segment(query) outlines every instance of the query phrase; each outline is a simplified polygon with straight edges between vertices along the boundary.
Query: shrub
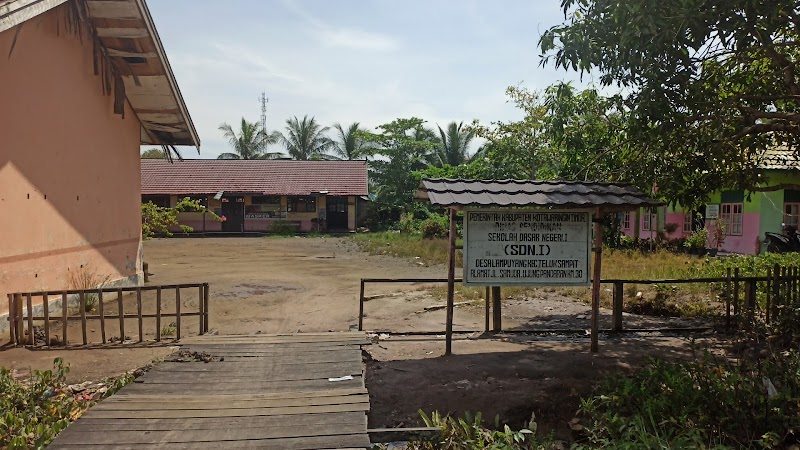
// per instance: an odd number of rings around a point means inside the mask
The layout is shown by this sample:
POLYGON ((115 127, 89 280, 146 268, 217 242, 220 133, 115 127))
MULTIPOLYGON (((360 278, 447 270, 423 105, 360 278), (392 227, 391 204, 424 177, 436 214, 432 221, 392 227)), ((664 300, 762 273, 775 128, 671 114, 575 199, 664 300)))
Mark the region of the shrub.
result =
POLYGON ((409 442, 408 450, 480 450, 484 449, 497 450, 542 450, 556 448, 556 443, 553 438, 549 436, 541 437, 536 435, 536 424, 532 417, 527 429, 514 431, 508 425, 500 426, 499 417, 495 417, 494 429, 484 428, 481 413, 474 414, 466 413, 463 418, 454 418, 450 416, 443 416, 435 411, 429 416, 420 410, 420 414, 427 427, 441 428, 442 434, 441 442, 409 442))
POLYGON ((414 212, 408 212, 401 214, 398 223, 398 229, 401 233, 405 233, 412 234, 418 232, 418 222, 414 218, 414 212))
POLYGON ((0 448, 19 449, 42 448, 48 443, 73 420, 80 416, 89 405, 87 401, 80 398, 73 398, 66 390, 65 377, 69 370, 63 363, 61 357, 54 360, 54 371, 34 371, 29 385, 14 379, 9 369, 0 368, 0 448))
POLYGON ((297 230, 297 225, 290 221, 284 220, 280 220, 273 222, 269 230, 273 234, 284 236, 291 236, 296 234, 297 230))
POLYGON ((700 229, 693 232, 685 239, 684 246, 690 249, 700 249, 705 248, 708 237, 708 231, 705 229, 700 229))
POLYGON ((208 213, 214 220, 223 221, 224 219, 202 205, 200 200, 192 200, 188 196, 178 201, 175 207, 160 207, 151 202, 142 203, 141 207, 142 215, 142 234, 145 240, 158 234, 168 236, 173 235, 169 228, 173 226, 178 226, 184 234, 193 231, 191 227, 179 224, 177 216, 179 212, 188 212, 190 211, 208 213))
POLYGON ((447 237, 449 233, 449 218, 446 216, 433 213, 428 218, 421 222, 419 229, 421 230, 422 237, 426 239, 441 238, 447 237))
POLYGON ((630 376, 614 375, 600 382, 596 388, 594 396, 582 400, 581 412, 589 419, 588 428, 593 445, 614 448, 709 448, 727 446, 738 448, 779 448, 783 441, 790 442, 796 438, 795 431, 800 423, 800 353, 794 351, 777 353, 758 362, 734 364, 707 356, 701 360, 693 362, 670 363, 653 359, 642 369, 630 376), (658 437, 667 444, 654 447, 620 447, 620 442, 644 442, 658 437))

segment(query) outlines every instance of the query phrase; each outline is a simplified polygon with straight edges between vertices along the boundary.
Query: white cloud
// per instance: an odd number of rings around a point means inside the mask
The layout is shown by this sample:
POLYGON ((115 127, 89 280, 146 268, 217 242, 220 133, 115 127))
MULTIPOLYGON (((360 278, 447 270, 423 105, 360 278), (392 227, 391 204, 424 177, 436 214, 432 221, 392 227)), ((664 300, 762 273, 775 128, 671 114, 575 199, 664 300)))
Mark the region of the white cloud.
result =
POLYGON ((400 47, 399 43, 394 39, 385 35, 353 29, 324 27, 317 31, 318 39, 326 46, 346 49, 365 50, 382 51, 387 52, 396 50, 400 47))

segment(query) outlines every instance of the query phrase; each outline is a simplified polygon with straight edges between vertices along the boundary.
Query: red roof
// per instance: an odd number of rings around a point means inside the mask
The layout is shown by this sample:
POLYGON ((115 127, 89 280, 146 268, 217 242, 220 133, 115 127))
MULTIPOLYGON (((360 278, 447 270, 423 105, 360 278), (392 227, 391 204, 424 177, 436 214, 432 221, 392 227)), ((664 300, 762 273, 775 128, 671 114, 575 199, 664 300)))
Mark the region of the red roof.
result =
POLYGON ((160 194, 165 195, 202 194, 215 194, 221 191, 233 193, 247 193, 267 195, 307 195, 326 191, 332 196, 368 195, 368 171, 366 161, 315 161, 269 160, 177 160, 173 162, 157 159, 141 159, 141 173, 142 195, 160 194))

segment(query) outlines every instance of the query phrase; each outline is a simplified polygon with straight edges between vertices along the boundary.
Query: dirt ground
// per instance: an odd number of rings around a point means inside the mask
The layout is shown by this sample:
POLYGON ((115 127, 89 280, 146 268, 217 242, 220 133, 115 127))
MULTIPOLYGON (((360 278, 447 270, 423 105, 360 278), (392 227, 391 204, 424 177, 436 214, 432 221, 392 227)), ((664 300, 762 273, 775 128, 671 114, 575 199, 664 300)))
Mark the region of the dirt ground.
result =
MULTIPOLYGON (((545 426, 568 438, 567 420, 576 412, 579 396, 587 394, 594 381, 605 372, 635 368, 648 354, 677 359, 692 356, 688 338, 647 335, 627 335, 602 338, 600 354, 589 354, 587 338, 581 331, 589 327, 589 306, 554 292, 534 291, 523 297, 504 299, 503 324, 505 330, 570 329, 578 333, 541 337, 510 335, 487 337, 478 332, 484 329, 484 307, 474 302, 461 305, 455 311, 455 330, 475 332, 461 334, 454 344, 454 356, 443 357, 444 344, 440 336, 418 337, 384 336, 368 349, 367 383, 372 403, 369 426, 376 427, 419 424, 417 409, 447 412, 482 411, 487 418, 497 415, 519 427, 534 413, 545 426)), ((346 238, 184 238, 146 240, 144 254, 151 273, 150 285, 204 282, 210 283, 210 327, 222 334, 340 331, 357 328, 359 279, 371 277, 407 277, 442 278, 447 274, 443 266, 428 267, 416 260, 365 254, 346 238)), ((171 353, 169 340, 163 345, 118 344, 106 349, 35 350, 7 349, 0 351, 0 365, 24 373, 30 369, 51 368, 53 357, 62 356, 71 366, 70 380, 75 382, 119 374, 171 353)), ((430 283, 367 284, 364 322, 366 330, 413 331, 439 331, 444 329, 443 299, 435 296, 430 283)), ((625 314, 625 326, 638 328, 698 326, 696 321, 642 317, 625 314)), ((194 312, 199 304, 196 288, 181 293, 181 310, 194 312)), ((182 320, 182 335, 197 334, 199 326, 196 317, 182 320)), ((163 293, 162 312, 175 311, 175 293, 171 291, 163 293)), ((87 328, 88 340, 100 343, 100 328, 96 320, 87 328)), ((155 313, 154 292, 143 296, 143 313, 155 313)), ((145 340, 153 340, 157 327, 153 318, 142 327, 145 340)), ((77 343, 82 333, 77 322, 68 329, 68 342, 77 343)), ((136 312, 135 295, 123 296, 124 312, 136 312)), ((126 320, 125 335, 136 340, 138 336, 135 320, 126 320)), ((119 337, 119 324, 113 319, 106 324, 107 337, 119 337)), ((105 303, 106 314, 115 314, 118 308, 115 296, 105 303)), ((610 326, 610 311, 602 310, 601 327, 610 326)), ((161 330, 175 320, 164 319, 161 330)))

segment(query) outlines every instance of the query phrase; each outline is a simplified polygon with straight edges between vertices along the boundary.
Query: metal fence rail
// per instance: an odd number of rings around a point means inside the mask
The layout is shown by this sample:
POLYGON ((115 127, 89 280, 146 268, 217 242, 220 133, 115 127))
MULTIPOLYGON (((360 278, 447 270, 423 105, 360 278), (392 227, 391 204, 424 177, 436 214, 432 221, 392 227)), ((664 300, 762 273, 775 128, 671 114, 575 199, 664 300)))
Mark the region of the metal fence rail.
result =
MULTIPOLYGON (((739 268, 728 269, 726 276, 685 279, 601 279, 600 284, 612 285, 612 331, 623 331, 624 288, 626 284, 663 284, 667 285, 686 284, 721 284, 720 295, 725 301, 725 315, 726 323, 729 327, 742 322, 743 318, 752 323, 757 314, 768 323, 776 319, 787 306, 800 307, 800 267, 784 267, 776 265, 766 270, 766 276, 741 276, 739 268)), ((360 286, 358 330, 363 331, 365 288, 366 283, 448 283, 448 278, 362 278, 360 286)), ((491 297, 496 297, 494 315, 494 331, 503 331, 498 308, 500 294, 497 287, 493 287, 491 297)), ((490 331, 490 289, 486 287, 486 309, 485 332, 490 331)), ((428 333, 443 333, 443 331, 432 331, 428 333)), ((459 284, 463 279, 455 279, 459 284)))
POLYGON ((209 319, 209 283, 192 283, 134 287, 85 289, 79 290, 57 290, 8 294, 10 342, 14 345, 37 345, 37 340, 34 322, 41 322, 44 333, 44 345, 68 345, 68 326, 71 321, 80 321, 82 344, 88 346, 87 325, 90 321, 99 322, 102 344, 108 343, 106 332, 106 320, 118 320, 119 326, 120 342, 125 342, 125 319, 137 319, 138 331, 138 342, 144 342, 143 324, 145 319, 155 319, 155 341, 160 342, 164 337, 161 332, 163 318, 175 318, 175 340, 180 339, 182 334, 181 318, 192 317, 199 317, 198 334, 204 334, 208 331, 209 319), (198 298, 198 306, 196 311, 181 311, 181 292, 197 288, 198 298), (155 291, 155 313, 143 313, 143 305, 142 292, 155 291), (174 291, 175 313, 161 312, 165 301, 162 297, 165 291, 174 291), (136 293, 136 312, 125 313, 123 293, 136 293), (60 323, 62 332, 61 340, 56 341, 51 338, 51 322, 60 323), (97 309, 96 314, 87 314, 87 301, 92 295, 96 295, 97 309), (106 314, 104 310, 108 299, 115 297, 117 309, 116 314, 106 314), (61 311, 56 315, 51 315, 51 302, 60 302, 61 311), (78 314, 70 314, 70 297, 74 305, 77 297, 78 314), (37 315, 32 301, 40 297, 42 301, 41 305, 37 305, 41 315, 37 315), (112 294, 111 298, 103 294, 112 294))

